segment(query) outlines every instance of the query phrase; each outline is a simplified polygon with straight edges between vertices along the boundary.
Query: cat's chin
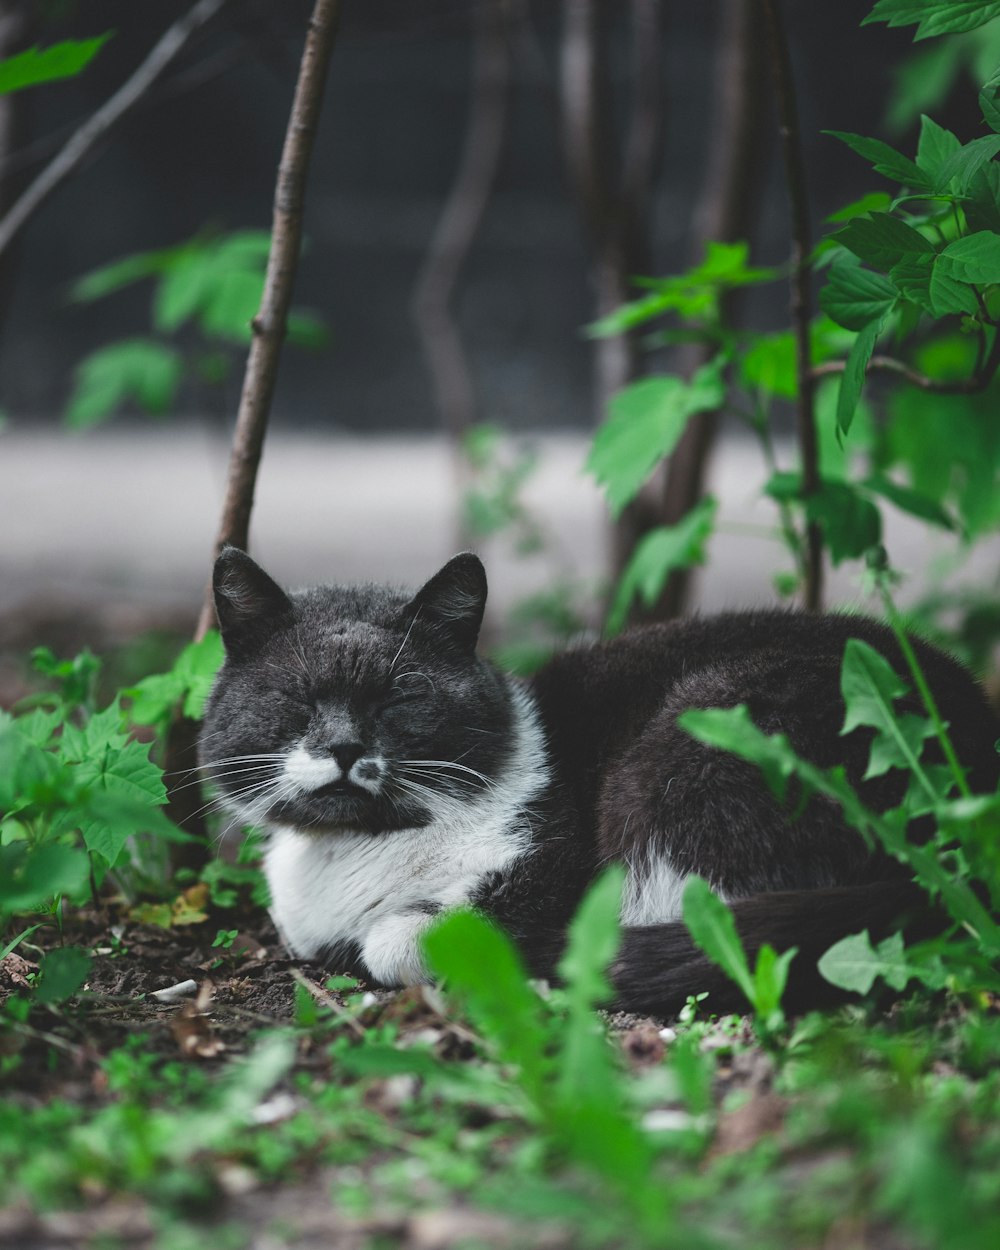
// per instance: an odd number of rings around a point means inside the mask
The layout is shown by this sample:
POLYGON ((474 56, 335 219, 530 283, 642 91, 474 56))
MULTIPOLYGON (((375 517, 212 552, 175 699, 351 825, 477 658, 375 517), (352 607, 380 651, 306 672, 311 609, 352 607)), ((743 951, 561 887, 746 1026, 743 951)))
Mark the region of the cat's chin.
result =
POLYGON ((288 800, 276 805, 268 814, 268 821, 276 825, 294 828, 309 835, 386 834, 422 826, 430 822, 430 814, 423 809, 404 810, 395 804, 389 804, 354 788, 350 790, 329 786, 313 792, 306 799, 288 800))

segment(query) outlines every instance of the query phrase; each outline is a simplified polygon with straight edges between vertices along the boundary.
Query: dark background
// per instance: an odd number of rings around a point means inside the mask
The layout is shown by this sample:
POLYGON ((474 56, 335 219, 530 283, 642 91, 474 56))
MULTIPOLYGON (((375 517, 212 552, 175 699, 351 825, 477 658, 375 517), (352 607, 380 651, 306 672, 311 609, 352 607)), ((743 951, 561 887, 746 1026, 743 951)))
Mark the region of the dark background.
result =
MULTIPOLYGON (((439 423, 410 311, 413 282, 459 158, 468 100, 472 0, 345 0, 305 213, 308 247, 298 280, 296 303, 320 311, 331 329, 331 347, 319 356, 292 349, 284 358, 275 405, 275 422, 353 431, 433 430, 439 423)), ((149 331, 149 285, 120 293, 90 307, 67 302, 70 280, 127 253, 179 243, 207 226, 268 228, 274 177, 309 9, 307 2, 233 4, 78 175, 62 187, 29 225, 5 279, 6 307, 0 340, 0 404, 14 421, 55 421, 66 403, 73 367, 87 353, 116 338, 149 331)), ((463 274, 456 310, 475 374, 480 416, 516 428, 587 427, 592 421, 588 347, 579 330, 593 315, 583 231, 565 176, 554 96, 560 6, 552 0, 526 5, 539 57, 514 54, 512 111, 505 153, 485 221, 463 274)), ((821 132, 825 127, 871 133, 889 91, 891 70, 912 48, 912 29, 859 28, 872 0, 787 4, 816 234, 826 213, 878 184, 859 158, 821 132)), ((95 0, 86 4, 32 4, 40 43, 114 30, 115 35, 81 77, 24 92, 24 134, 8 175, 26 177, 124 80, 168 25, 189 6, 167 0, 95 0)), ((690 264, 689 220, 703 165, 716 3, 668 4, 664 56, 665 134, 654 210, 653 271, 672 272, 690 264)), ((788 253, 785 196, 771 139, 752 258, 758 263, 780 264, 788 253)), ((608 1, 604 13, 619 99, 627 99, 625 5, 608 1)), ((747 314, 760 326, 782 325, 784 293, 778 286, 756 298, 747 314)), ((969 139, 978 127, 974 92, 966 92, 961 115, 938 114, 969 139)), ((220 407, 235 412, 239 375, 236 369, 220 407)), ((771 136, 776 126, 768 110, 759 121, 771 136)), ((182 400, 190 412, 200 401, 189 393, 182 400)))

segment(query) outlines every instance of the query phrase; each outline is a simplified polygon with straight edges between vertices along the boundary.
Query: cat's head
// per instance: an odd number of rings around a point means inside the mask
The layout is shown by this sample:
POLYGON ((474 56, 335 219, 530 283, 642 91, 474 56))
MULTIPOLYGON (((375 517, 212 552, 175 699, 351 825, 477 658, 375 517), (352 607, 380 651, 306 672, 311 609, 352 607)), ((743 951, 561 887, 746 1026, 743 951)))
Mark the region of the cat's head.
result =
POLYGON ((413 596, 378 587, 323 587, 287 594, 244 552, 228 547, 217 559, 214 575, 215 603, 227 656, 208 705, 200 743, 201 766, 217 787, 225 806, 246 823, 287 825, 318 833, 354 830, 378 833, 428 824, 487 791, 510 751, 511 697, 502 677, 474 652, 486 602, 486 577, 480 560, 469 552, 453 558, 413 596))

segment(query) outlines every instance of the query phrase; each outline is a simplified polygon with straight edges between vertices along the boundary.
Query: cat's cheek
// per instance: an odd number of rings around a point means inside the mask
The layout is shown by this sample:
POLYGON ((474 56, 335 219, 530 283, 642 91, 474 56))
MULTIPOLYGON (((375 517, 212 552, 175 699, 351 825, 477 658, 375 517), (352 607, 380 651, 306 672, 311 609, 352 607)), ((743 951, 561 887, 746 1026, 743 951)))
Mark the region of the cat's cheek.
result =
POLYGON ((362 946, 362 958, 374 980, 381 984, 389 986, 426 984, 432 981, 422 958, 422 937, 435 917, 424 912, 407 911, 386 916, 375 923, 370 929, 362 946))

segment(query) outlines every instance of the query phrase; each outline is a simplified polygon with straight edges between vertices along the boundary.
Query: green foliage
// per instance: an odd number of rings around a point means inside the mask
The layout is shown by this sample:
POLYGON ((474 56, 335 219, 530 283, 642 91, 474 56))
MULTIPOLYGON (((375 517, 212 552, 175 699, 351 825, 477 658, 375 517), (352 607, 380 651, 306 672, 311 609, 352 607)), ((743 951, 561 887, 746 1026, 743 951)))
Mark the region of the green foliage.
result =
POLYGON ((583 1164, 604 1181, 634 1214, 643 1243, 656 1237, 668 1224, 671 1204, 665 1190, 650 1173, 653 1157, 649 1142, 624 1108, 623 1076, 592 1008, 610 996, 605 971, 618 946, 618 918, 624 874, 618 866, 603 875, 588 893, 573 922, 559 972, 567 986, 560 996, 564 1014, 551 1014, 530 983, 508 938, 484 919, 471 912, 451 913, 433 927, 425 941, 425 950, 433 970, 459 998, 502 1062, 513 1065, 527 1104, 552 1152, 583 1164))
POLYGON ((712 533, 717 506, 715 499, 709 496, 698 503, 677 525, 658 527, 645 534, 635 548, 620 579, 607 617, 606 628, 609 633, 618 632, 625 624, 630 607, 637 597, 648 607, 654 605, 672 571, 705 562, 705 543, 712 533))
POLYGON ((885 22, 890 28, 916 24, 915 40, 951 33, 964 32, 985 24, 1000 15, 1000 4, 993 0, 879 0, 862 23, 885 22))
POLYGON ((88 65, 111 36, 111 31, 100 36, 83 40, 67 40, 42 48, 36 45, 22 52, 0 61, 0 95, 7 94, 44 83, 77 76, 88 65))
MULTIPOLYGON (((682 726, 702 741, 756 763, 773 792, 783 801, 794 776, 798 802, 819 793, 839 803, 847 820, 865 837, 905 864, 931 896, 937 896, 957 927, 949 942, 933 944, 921 952, 905 954, 897 934, 873 950, 866 933, 838 943, 821 961, 820 971, 840 987, 867 992, 877 975, 899 990, 911 976, 936 989, 947 983, 968 988, 991 988, 1000 981, 979 952, 995 959, 1000 950, 1000 929, 970 882, 979 879, 994 902, 1000 897, 1000 863, 995 850, 1000 822, 999 796, 972 797, 909 643, 893 618, 926 713, 898 712, 894 705, 910 689, 880 654, 858 639, 847 642, 840 683, 845 704, 844 735, 864 726, 874 730, 865 778, 877 777, 893 769, 904 770, 910 781, 900 806, 882 814, 866 809, 840 769, 822 770, 797 756, 783 735, 766 735, 755 726, 746 707, 688 711, 681 719, 682 726), (937 826, 930 844, 910 842, 906 832, 911 817, 931 814, 937 826), (925 762, 923 750, 930 739, 943 747, 947 766, 925 762)), ((726 964, 717 952, 714 957, 748 994, 749 971, 731 956, 726 964)))
POLYGON ((169 672, 149 676, 121 693, 130 700, 129 717, 134 723, 142 725, 163 725, 179 708, 182 715, 196 720, 201 718, 212 684, 224 657, 221 637, 217 630, 210 630, 199 642, 190 644, 183 649, 169 672))
MULTIPOLYGON (((238 350, 250 342, 252 321, 260 305, 270 244, 268 232, 247 230, 223 234, 203 234, 173 247, 126 256, 79 278, 69 292, 74 302, 91 303, 140 281, 153 279, 151 322, 155 337, 134 338, 107 345, 88 356, 77 367, 65 418, 70 426, 85 427, 104 420, 130 402, 151 414, 162 414, 174 407, 181 382, 189 375, 215 386, 226 378, 238 350)), ((288 338, 291 343, 317 351, 326 345, 325 326, 314 314, 294 309, 288 318, 288 338)))
POLYGON ((106 419, 109 414, 133 401, 150 414, 162 415, 172 406, 183 374, 183 363, 178 351, 153 340, 134 338, 114 343, 91 354, 76 369, 73 394, 65 414, 67 425, 78 429, 90 427, 106 419))
POLYGON ((696 372, 689 383, 675 377, 648 378, 630 384, 612 400, 610 415, 595 436, 586 467, 604 489, 613 515, 617 515, 635 496, 657 463, 676 446, 691 416, 720 407, 725 394, 721 374, 726 361, 720 356, 696 372))
MULTIPOLYGON (((99 885, 110 870, 127 868, 133 857, 129 848, 145 835, 173 841, 185 837, 161 812, 166 796, 161 770, 150 758, 150 746, 130 737, 118 699, 98 711, 94 691, 99 664, 88 652, 62 662, 46 649, 38 649, 34 655, 38 669, 58 684, 59 690, 31 701, 21 714, 0 713, 0 927, 18 914, 55 908, 61 898, 79 901, 92 883, 99 885)), ((63 984, 65 978, 53 976, 55 984, 63 984)))
POLYGON ((738 986, 755 1012, 757 1026, 765 1037, 772 1036, 783 1028, 784 1022, 781 1001, 787 981, 789 965, 797 953, 797 948, 791 948, 779 955, 767 943, 760 948, 752 973, 740 940, 731 911, 702 878, 691 875, 685 885, 683 899, 683 918, 695 942, 738 986))

